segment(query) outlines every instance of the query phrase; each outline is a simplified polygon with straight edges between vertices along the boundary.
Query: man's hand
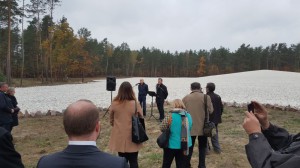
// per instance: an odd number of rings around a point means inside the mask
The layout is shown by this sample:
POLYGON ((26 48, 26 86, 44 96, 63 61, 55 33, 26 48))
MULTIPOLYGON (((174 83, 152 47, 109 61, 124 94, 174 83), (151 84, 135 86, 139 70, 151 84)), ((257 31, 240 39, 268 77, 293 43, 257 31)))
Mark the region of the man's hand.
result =
POLYGON ((245 112, 246 116, 244 120, 243 127, 248 135, 255 133, 260 133, 261 131, 260 124, 258 120, 254 114, 253 113, 245 112))
POLYGON ((268 113, 265 107, 263 106, 259 103, 255 101, 252 101, 252 102, 254 105, 254 115, 256 116, 260 123, 262 128, 264 129, 262 130, 268 129, 270 125, 268 118, 268 113))

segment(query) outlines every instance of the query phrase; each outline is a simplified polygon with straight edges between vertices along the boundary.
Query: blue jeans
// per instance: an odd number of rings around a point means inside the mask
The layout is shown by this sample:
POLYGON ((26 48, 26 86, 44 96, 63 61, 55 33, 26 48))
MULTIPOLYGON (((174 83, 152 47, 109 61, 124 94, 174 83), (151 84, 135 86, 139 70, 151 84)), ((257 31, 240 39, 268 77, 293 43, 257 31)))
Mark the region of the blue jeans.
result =
POLYGON ((141 106, 143 110, 143 115, 146 116, 146 97, 144 96, 139 96, 138 98, 141 106))
POLYGON ((213 148, 215 152, 221 152, 221 148, 219 143, 218 134, 218 126, 217 128, 218 124, 215 124, 216 128, 216 135, 212 137, 211 136, 211 141, 213 148))

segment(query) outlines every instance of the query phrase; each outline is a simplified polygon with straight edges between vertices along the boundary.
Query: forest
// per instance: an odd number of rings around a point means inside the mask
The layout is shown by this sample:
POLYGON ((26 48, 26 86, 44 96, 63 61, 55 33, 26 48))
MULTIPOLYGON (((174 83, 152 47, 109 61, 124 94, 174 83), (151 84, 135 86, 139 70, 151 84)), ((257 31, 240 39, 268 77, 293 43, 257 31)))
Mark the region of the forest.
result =
POLYGON ((202 49, 200 45, 198 50, 191 50, 170 52, 154 47, 145 46, 138 50, 131 50, 129 44, 125 42, 119 45, 114 45, 106 38, 100 40, 92 37, 92 32, 85 27, 80 28, 76 33, 63 15, 58 22, 54 22, 52 17, 55 10, 61 5, 61 0, 30 0, 26 5, 23 1, 13 0, 0 0, 0 80, 6 80, 9 84, 13 78, 34 78, 44 83, 50 83, 56 81, 63 81, 70 77, 78 77, 83 79, 87 77, 115 76, 122 77, 142 76, 147 77, 195 77, 265 69, 287 71, 300 72, 300 43, 288 45, 284 42, 271 44, 265 47, 259 46, 251 46, 248 44, 241 44, 238 49, 234 51, 222 46, 208 50, 202 49), (27 27, 23 27, 25 18, 28 20, 27 27))

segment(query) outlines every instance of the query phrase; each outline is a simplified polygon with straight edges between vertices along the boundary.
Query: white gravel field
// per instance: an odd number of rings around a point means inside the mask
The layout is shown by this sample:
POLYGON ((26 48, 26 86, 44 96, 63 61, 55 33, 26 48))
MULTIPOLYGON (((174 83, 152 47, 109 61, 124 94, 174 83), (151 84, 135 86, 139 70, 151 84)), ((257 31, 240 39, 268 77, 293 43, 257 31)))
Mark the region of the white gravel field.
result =
MULTIPOLYGON (((195 78, 163 78, 163 83, 167 86, 169 93, 168 100, 172 100, 176 98, 181 98, 190 93, 190 84, 193 82, 199 82, 204 89, 207 82, 214 82, 216 85, 216 93, 219 94, 224 102, 248 103, 251 100, 256 100, 263 103, 274 104, 285 106, 289 105, 300 110, 300 73, 265 70, 261 70, 259 71, 254 71, 230 74, 195 78)), ((106 91, 106 80, 98 80, 94 82, 82 84, 72 84, 52 86, 41 86, 22 88, 16 88, 16 96, 20 107, 23 111, 28 110, 28 112, 54 110, 61 111, 67 107, 71 103, 79 99, 88 99, 92 101, 99 107, 107 107, 110 105, 111 97, 111 92, 106 91)), ((139 82, 140 77, 131 78, 117 79, 117 89, 123 81, 128 81, 133 85, 139 82)), ((144 78, 145 82, 149 85, 149 90, 155 91, 155 86, 157 82, 157 78, 144 78)), ((147 102, 151 104, 151 97, 147 95, 147 102)), ((137 96, 137 87, 134 87, 135 92, 137 96)), ((112 92, 114 97, 117 93, 117 91, 112 92)))

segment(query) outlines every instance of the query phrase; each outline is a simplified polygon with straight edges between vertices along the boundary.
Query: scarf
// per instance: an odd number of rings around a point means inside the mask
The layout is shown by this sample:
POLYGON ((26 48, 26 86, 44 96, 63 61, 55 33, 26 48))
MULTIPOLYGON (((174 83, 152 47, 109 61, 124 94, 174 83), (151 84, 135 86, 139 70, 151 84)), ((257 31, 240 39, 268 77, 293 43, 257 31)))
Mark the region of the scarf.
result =
POLYGON ((187 112, 182 110, 182 109, 178 112, 172 111, 174 112, 180 115, 181 115, 181 121, 182 119, 181 126, 181 149, 183 150, 183 154, 187 156, 189 153, 189 149, 188 138, 190 135, 190 133, 188 129, 189 125, 189 124, 186 114, 187 112))

